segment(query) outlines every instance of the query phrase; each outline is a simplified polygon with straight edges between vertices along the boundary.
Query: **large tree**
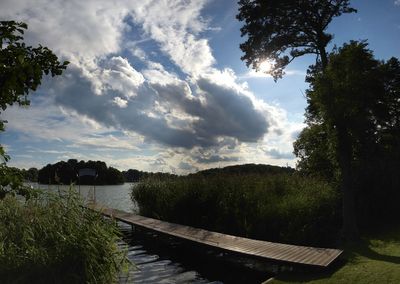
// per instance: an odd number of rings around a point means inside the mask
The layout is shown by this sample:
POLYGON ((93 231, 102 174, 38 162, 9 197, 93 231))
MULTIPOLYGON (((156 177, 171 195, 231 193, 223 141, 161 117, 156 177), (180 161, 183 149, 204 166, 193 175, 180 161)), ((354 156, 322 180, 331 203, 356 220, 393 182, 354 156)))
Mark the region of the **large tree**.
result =
MULTIPOLYGON (((241 29, 242 36, 247 37, 246 41, 239 46, 245 54, 242 58, 248 66, 259 69, 261 63, 266 60, 270 60, 274 64, 269 72, 276 80, 282 77, 285 67, 296 58, 308 54, 316 54, 317 58, 313 73, 324 73, 328 65, 328 53, 326 49, 333 36, 325 31, 333 18, 345 13, 357 12, 354 8, 350 7, 349 0, 240 0, 239 5, 239 13, 237 17, 240 21, 244 21, 244 25, 241 29)), ((358 237, 357 225, 355 221, 354 194, 351 187, 350 146, 350 138, 346 126, 341 119, 336 120, 337 116, 332 118, 332 126, 335 130, 335 134, 337 138, 337 161, 339 165, 341 174, 341 186, 343 201, 343 236, 347 241, 358 237)), ((328 96, 333 96, 333 92, 327 91, 328 96)))
POLYGON ((379 62, 373 58, 372 52, 366 49, 366 43, 351 42, 330 55, 328 64, 324 72, 316 73, 311 81, 310 89, 308 95, 316 106, 319 113, 325 124, 329 143, 334 145, 335 157, 339 167, 343 201, 343 233, 345 238, 351 240, 357 238, 358 234, 356 223, 354 169, 354 158, 358 151, 365 151, 369 135, 373 135, 374 129, 372 114, 372 110, 376 101, 376 94, 381 94, 383 89, 379 79, 379 62))
MULTIPOLYGON (((49 49, 40 45, 36 47, 27 46, 23 40, 23 35, 28 26, 24 23, 12 21, 0 21, 0 113, 10 106, 16 103, 20 105, 29 105, 28 94, 36 90, 41 83, 44 74, 46 75, 51 74, 52 76, 61 75, 68 64, 67 61, 60 63, 56 55, 49 49)), ((0 198, 10 191, 22 193, 26 192, 21 185, 20 178, 16 177, 5 164, 9 158, 6 154, 2 146, 0 144, 0 198)), ((0 119, 0 131, 4 131, 4 120, 0 119)))
POLYGON ((392 220, 399 217, 398 207, 400 178, 398 174, 400 163, 400 65, 399 59, 393 58, 385 62, 376 60, 365 42, 350 42, 329 55, 329 63, 325 72, 309 76, 310 86, 306 93, 309 104, 306 115, 307 126, 302 132, 294 145, 296 156, 300 158, 297 169, 306 174, 317 174, 331 181, 335 181, 340 162, 350 169, 349 176, 351 188, 355 190, 357 212, 364 226, 392 220), (336 135, 340 128, 348 138, 348 143, 343 146, 336 135), (346 149, 339 152, 339 146, 346 149))
POLYGON ((239 0, 239 13, 237 17, 240 21, 244 21, 244 25, 241 29, 241 34, 248 39, 240 45, 241 50, 245 53, 241 59, 245 61, 247 65, 257 69, 264 60, 271 60, 273 63, 273 67, 269 72, 276 79, 281 78, 287 65, 296 58, 306 54, 316 54, 319 61, 324 69, 327 64, 327 53, 326 48, 333 36, 325 31, 334 17, 339 16, 344 13, 351 13, 357 11, 349 6, 349 0, 243 0, 239 0))

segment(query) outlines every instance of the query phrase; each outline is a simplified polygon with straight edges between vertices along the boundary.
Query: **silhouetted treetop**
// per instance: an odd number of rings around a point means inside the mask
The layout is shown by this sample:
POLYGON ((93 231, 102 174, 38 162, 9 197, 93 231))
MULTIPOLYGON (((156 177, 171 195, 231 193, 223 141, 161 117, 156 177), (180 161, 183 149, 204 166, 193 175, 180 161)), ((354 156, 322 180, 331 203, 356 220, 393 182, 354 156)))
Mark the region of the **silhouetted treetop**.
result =
POLYGON ((38 171, 38 182, 44 184, 59 184, 57 183, 66 184, 76 183, 83 184, 92 184, 103 185, 120 184, 124 183, 124 175, 117 169, 112 167, 108 167, 104 161, 92 161, 90 160, 86 162, 82 160, 78 162, 76 159, 69 159, 67 162, 61 161, 54 164, 49 164, 38 171), (78 173, 80 169, 87 169, 85 168, 95 169, 97 176, 96 178, 83 176, 83 177, 78 178, 78 173))
POLYGON ((198 171, 200 172, 188 175, 191 176, 203 176, 205 177, 215 175, 241 175, 254 174, 263 175, 286 174, 290 174, 295 172, 294 168, 276 166, 264 164, 244 164, 240 165, 227 166, 222 168, 214 168, 198 171))
POLYGON ((239 12, 237 19, 244 22, 244 26, 241 29, 241 35, 247 37, 246 41, 240 45, 241 50, 245 53, 241 59, 245 61, 247 65, 257 70, 262 62, 268 59, 272 61, 272 69, 268 72, 273 76, 275 80, 282 77, 285 67, 296 58, 306 54, 317 54, 323 68, 327 65, 327 54, 325 49, 328 43, 332 40, 333 36, 325 31, 332 19, 344 13, 351 13, 357 11, 349 6, 349 0, 299 0, 295 1, 291 0, 239 0, 239 12))
POLYGON ((35 91, 41 83, 43 74, 51 74, 52 76, 61 75, 69 63, 68 61, 60 63, 56 55, 49 49, 40 45, 37 47, 26 46, 23 40, 23 36, 24 32, 27 28, 27 24, 13 21, 0 21, 0 107, 3 110, 14 103, 21 105, 28 105, 29 103, 27 96, 30 91, 35 91))

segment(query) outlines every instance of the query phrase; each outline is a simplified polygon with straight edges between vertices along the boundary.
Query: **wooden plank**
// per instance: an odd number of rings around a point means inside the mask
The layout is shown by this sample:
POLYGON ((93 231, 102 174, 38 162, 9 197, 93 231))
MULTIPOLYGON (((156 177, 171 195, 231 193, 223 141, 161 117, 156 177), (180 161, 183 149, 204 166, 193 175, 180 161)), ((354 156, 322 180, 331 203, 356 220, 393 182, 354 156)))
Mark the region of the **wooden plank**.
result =
POLYGON ((133 225, 140 226, 155 231, 218 248, 251 256, 255 256, 267 259, 301 264, 326 267, 336 259, 343 251, 335 249, 319 248, 285 244, 256 240, 224 234, 178 224, 166 222, 110 208, 107 208, 97 204, 92 204, 87 207, 105 215, 133 225))

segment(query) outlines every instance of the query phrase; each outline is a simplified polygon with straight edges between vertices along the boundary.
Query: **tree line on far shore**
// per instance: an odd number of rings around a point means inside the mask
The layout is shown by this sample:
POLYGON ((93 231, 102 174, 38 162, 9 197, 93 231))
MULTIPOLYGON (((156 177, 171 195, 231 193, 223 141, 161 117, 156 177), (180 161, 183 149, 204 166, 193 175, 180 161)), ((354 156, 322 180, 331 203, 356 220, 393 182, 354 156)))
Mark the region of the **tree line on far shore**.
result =
MULTIPOLYGON (((70 159, 66 162, 62 161, 53 164, 49 164, 40 169, 34 167, 27 169, 11 168, 15 174, 19 174, 26 182, 37 182, 43 184, 62 184, 66 185, 73 184, 91 184, 104 185, 121 184, 125 182, 138 182, 145 179, 152 178, 158 179, 163 178, 173 178, 178 176, 174 174, 158 172, 147 172, 134 169, 129 169, 124 172, 112 167, 108 167, 106 163, 102 161, 79 161, 75 159, 70 159), (91 177, 78 177, 79 170, 87 168, 94 169, 97 175, 95 180, 91 177)), ((189 174, 189 176, 201 176, 206 177, 218 174, 226 175, 235 174, 267 174, 290 173, 295 172, 294 168, 259 164, 245 164, 241 165, 237 165, 220 168, 213 168, 200 171, 193 174, 189 174)))
POLYGON ((109 166, 103 161, 79 161, 75 159, 70 159, 67 161, 60 161, 56 163, 47 165, 40 169, 34 168, 25 169, 11 168, 14 172, 22 177, 26 182, 37 182, 43 184, 62 184, 66 185, 73 184, 86 184, 106 185, 121 184, 125 182, 137 182, 141 179, 153 176, 170 176, 173 174, 165 173, 153 173, 141 171, 134 169, 130 169, 126 171, 121 171, 113 167, 109 166), (96 171, 96 177, 86 176, 78 177, 79 170, 86 168, 93 169, 96 171))

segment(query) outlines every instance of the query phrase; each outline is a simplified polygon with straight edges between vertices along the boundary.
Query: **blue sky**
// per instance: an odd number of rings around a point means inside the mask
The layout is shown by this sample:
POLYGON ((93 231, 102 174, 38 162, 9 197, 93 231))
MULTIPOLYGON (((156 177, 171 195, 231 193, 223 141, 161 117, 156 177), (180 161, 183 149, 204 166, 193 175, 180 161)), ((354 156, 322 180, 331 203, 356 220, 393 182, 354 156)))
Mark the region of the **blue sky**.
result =
MULTIPOLYGON (((68 69, 62 76, 45 80, 39 90, 31 96, 31 106, 27 108, 13 107, 2 113, 2 119, 8 119, 6 132, 1 134, 0 139, 11 157, 10 165, 27 168, 69 159, 102 160, 119 169, 135 168, 140 170, 185 173, 207 168, 246 163, 263 163, 295 166, 296 160, 292 153, 292 143, 303 127, 305 100, 303 95, 308 86, 304 82, 306 68, 316 60, 313 56, 306 56, 295 61, 287 68, 287 75, 276 83, 269 77, 248 69, 240 59, 242 54, 238 46, 243 40, 240 36, 241 23, 236 20, 237 3, 231 0, 170 0, 114 1, 71 1, 53 0, 21 1, 3 0, 0 5, 0 18, 24 21, 30 26, 25 39, 31 45, 43 44, 52 49, 58 56, 71 62, 68 69)), ((353 0, 352 5, 359 13, 335 17, 328 30, 335 35, 331 48, 335 44, 339 46, 352 39, 361 40, 367 39, 377 58, 400 57, 400 1, 353 0)))

